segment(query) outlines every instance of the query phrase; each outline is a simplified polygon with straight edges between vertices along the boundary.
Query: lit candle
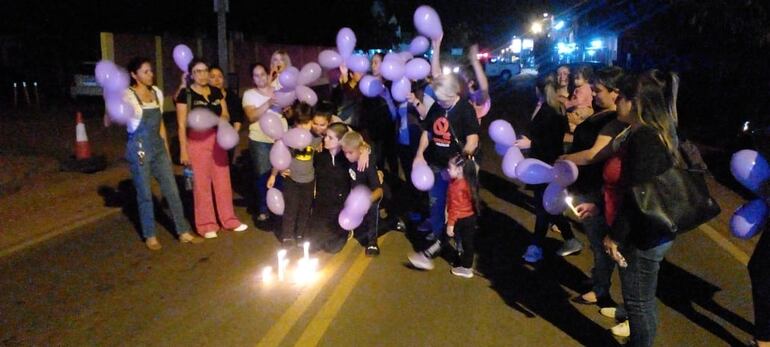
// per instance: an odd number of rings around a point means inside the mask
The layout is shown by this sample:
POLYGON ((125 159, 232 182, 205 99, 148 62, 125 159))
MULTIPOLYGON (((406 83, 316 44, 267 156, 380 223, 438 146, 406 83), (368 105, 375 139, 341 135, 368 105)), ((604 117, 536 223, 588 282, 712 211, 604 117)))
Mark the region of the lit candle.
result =
POLYGON ((579 214, 573 204, 573 198, 570 196, 566 196, 565 199, 566 204, 569 206, 573 213, 577 216, 579 216, 579 214))
POLYGON ((304 259, 309 259, 309 246, 310 246, 308 241, 307 241, 303 243, 304 255, 304 259))
POLYGON ((272 280, 272 268, 271 266, 267 266, 263 268, 262 273, 262 279, 263 283, 270 283, 272 280))
POLYGON ((278 261, 278 276, 280 281, 283 281, 284 279, 285 272, 285 268, 288 264, 288 260, 284 259, 287 253, 287 251, 283 249, 282 249, 277 252, 278 261))

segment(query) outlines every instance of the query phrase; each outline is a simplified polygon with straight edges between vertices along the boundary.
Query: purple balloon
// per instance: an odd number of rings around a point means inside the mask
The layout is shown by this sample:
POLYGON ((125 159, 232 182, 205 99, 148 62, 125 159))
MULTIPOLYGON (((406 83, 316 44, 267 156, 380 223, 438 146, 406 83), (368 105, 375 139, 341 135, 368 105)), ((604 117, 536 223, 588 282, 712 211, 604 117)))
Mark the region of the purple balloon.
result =
POLYGON ((579 172, 577 167, 572 161, 564 160, 558 160, 554 163, 553 168, 554 182, 564 187, 566 187, 572 184, 577 180, 579 172))
POLYGON ((289 168, 291 160, 291 154, 288 148, 280 139, 273 144, 269 154, 271 164, 275 169, 279 170, 284 170, 289 168))
POLYGON ((130 77, 127 71, 121 68, 118 68, 113 78, 108 79, 103 86, 104 91, 108 93, 111 92, 122 92, 129 88, 130 82, 130 77))
POLYGON ((96 64, 95 69, 95 77, 98 83, 102 86, 106 85, 108 80, 114 78, 116 73, 118 72, 118 68, 112 61, 106 60, 101 60, 96 64))
POLYGON ((371 190, 367 187, 363 185, 359 185, 352 189, 345 201, 344 209, 349 211, 354 214, 365 215, 368 211, 372 204, 371 199, 371 190))
POLYGON ((396 52, 389 52, 391 53, 387 53, 383 59, 383 63, 385 61, 392 60, 399 61, 405 64, 407 61, 403 59, 403 56, 396 52))
POLYGON ((734 236, 743 239, 750 239, 765 227, 768 211, 768 205, 761 199, 755 199, 741 206, 730 219, 730 228, 734 236))
POLYGON ((567 207, 565 199, 567 197, 567 193, 566 189, 562 186, 555 182, 551 182, 546 188, 544 192, 542 204, 545 209, 549 214, 554 215, 558 215, 562 214, 567 207))
POLYGON ((511 178, 517 178, 516 173, 516 169, 519 164, 524 160, 524 158, 519 148, 515 146, 512 146, 507 149, 502 161, 502 170, 505 176, 511 178))
POLYGON ((274 92, 275 103, 281 108, 284 108, 290 106, 294 103, 297 98, 295 90, 287 90, 284 88, 274 92))
POLYGON ((321 67, 317 62, 311 62, 304 65, 300 71, 298 80, 297 85, 308 85, 314 82, 320 78, 322 72, 321 67))
POLYGON ((261 116, 259 120, 259 125, 262 132, 274 140, 282 138, 285 133, 281 119, 281 115, 274 112, 268 111, 261 116))
POLYGON ((492 122, 489 127, 488 132, 493 141, 498 144, 507 145, 512 145, 516 140, 516 135, 514 130, 510 123, 501 119, 499 119, 492 122))
POLYGON ((384 89, 382 82, 377 78, 373 76, 369 75, 365 75, 359 82, 359 88, 363 95, 370 97, 376 97, 380 95, 384 89))
POLYGON ((392 85, 391 90, 391 94, 394 100, 400 103, 406 101, 407 97, 411 90, 411 83, 408 78, 404 77, 396 81, 392 85))
POLYGON ((217 116, 207 108, 199 107, 191 110, 190 111, 187 116, 187 126, 195 130, 202 131, 211 129, 219 124, 219 117, 217 116))
POLYGON ((553 181, 553 171, 551 166, 537 159, 528 158, 520 161, 515 170, 516 177, 521 181, 527 184, 538 184, 549 183, 553 181))
POLYGON ((316 93, 310 88, 306 86, 298 85, 295 90, 297 99, 310 105, 314 107, 318 100, 316 93))
POLYGON ((434 173, 428 165, 422 164, 413 166, 411 174, 411 179, 414 186, 418 189, 422 191, 428 191, 433 187, 435 178, 434 173))
POLYGON ((426 37, 422 36, 416 36, 411 42, 409 46, 409 52, 414 56, 420 55, 426 52, 430 48, 430 43, 426 37))
POLYGON ((320 52, 318 57, 318 61, 320 65, 326 69, 331 69, 338 68, 342 64, 343 60, 339 53, 335 51, 331 50, 325 50, 320 52))
POLYGON ((764 182, 770 178, 770 166, 765 158, 756 151, 747 149, 736 152, 732 155, 730 166, 731 172, 738 182, 751 191, 758 193, 764 182))
POLYGON ((216 139, 218 144, 222 149, 229 150, 233 148, 238 144, 240 139, 239 135, 235 129, 231 126, 229 122, 224 120, 220 120, 217 131, 216 139))
POLYGON ((135 117, 135 110, 134 106, 130 103, 124 100, 119 96, 111 96, 105 95, 105 108, 107 113, 112 121, 118 124, 126 124, 130 118, 135 117))
POLYGON ((502 144, 495 144, 495 151, 498 155, 503 156, 507 153, 508 149, 513 146, 502 144))
POLYGON ((405 73, 405 67, 403 62, 398 58, 396 59, 384 59, 380 67, 381 75, 385 78, 391 81, 397 81, 403 77, 405 73))
POLYGON ((353 230, 362 224, 364 215, 356 214, 344 208, 340 213, 338 217, 338 222, 340 226, 341 226, 343 230, 353 230))
POLYGON ((365 55, 359 54, 354 54, 346 59, 346 66, 352 71, 360 73, 365 73, 369 70, 370 64, 369 59, 365 55))
POLYGON ((281 140, 288 146, 292 148, 299 149, 304 149, 311 144, 312 140, 312 135, 307 129, 296 127, 291 129, 283 136, 281 140))
POLYGON ((184 44, 180 44, 175 46, 173 50, 173 58, 178 68, 184 72, 186 72, 188 68, 189 63, 193 60, 193 54, 190 48, 184 44))
POLYGON ((343 59, 347 59, 352 53, 355 47, 356 43, 356 37, 354 33, 350 28, 345 27, 340 29, 337 35, 336 41, 337 45, 337 49, 340 55, 343 59))
POLYGON ((426 60, 422 58, 415 58, 410 60, 409 60, 405 67, 405 74, 408 79, 415 81, 420 80, 426 78, 430 74, 431 68, 430 64, 426 60))
POLYGON ((398 53, 399 56, 402 60, 405 63, 412 59, 413 59, 413 55, 410 52, 404 51, 398 53))
POLYGON ((273 213, 277 215, 283 215, 285 208, 285 204, 282 192, 275 188, 271 188, 267 191, 266 198, 266 202, 269 210, 273 213))
POLYGON ((415 26, 420 33, 432 39, 437 39, 443 35, 443 31, 440 19, 438 15, 434 9, 426 5, 421 5, 415 12, 413 18, 415 26))
POLYGON ((299 71, 296 67, 290 66, 283 70, 279 75, 279 81, 280 85, 284 88, 291 89, 296 88, 299 76, 299 71))

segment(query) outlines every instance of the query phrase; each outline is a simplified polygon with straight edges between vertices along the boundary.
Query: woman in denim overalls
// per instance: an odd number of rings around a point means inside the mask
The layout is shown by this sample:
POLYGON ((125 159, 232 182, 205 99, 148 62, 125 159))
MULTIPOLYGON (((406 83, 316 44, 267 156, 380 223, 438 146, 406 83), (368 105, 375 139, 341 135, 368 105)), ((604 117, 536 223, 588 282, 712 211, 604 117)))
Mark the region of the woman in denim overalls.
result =
POLYGON ((154 208, 151 187, 151 177, 154 176, 160 185, 161 191, 168 203, 180 242, 187 243, 199 243, 204 240, 192 235, 190 226, 184 217, 183 208, 174 176, 167 146, 166 133, 162 120, 161 108, 163 103, 162 92, 153 85, 153 73, 149 59, 136 57, 128 65, 131 78, 131 87, 125 92, 125 97, 135 108, 135 116, 127 123, 128 137, 126 153, 134 186, 136 191, 142 235, 148 248, 152 250, 159 250, 161 246, 155 234, 154 208))

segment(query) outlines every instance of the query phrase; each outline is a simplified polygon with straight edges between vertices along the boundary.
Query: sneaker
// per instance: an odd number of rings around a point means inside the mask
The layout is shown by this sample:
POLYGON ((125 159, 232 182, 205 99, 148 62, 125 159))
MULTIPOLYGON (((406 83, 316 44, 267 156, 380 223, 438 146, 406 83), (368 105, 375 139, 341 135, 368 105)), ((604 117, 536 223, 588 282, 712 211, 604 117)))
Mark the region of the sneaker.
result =
POLYGON ((408 259, 411 265, 418 269, 425 270, 432 270, 434 267, 433 261, 422 252, 413 252, 408 255, 408 259))
POLYGON ((218 236, 217 232, 215 231, 209 231, 211 232, 207 232, 204 234, 204 238, 209 239, 217 238, 218 236))
POLYGON ((561 248, 556 252, 558 255, 563 257, 580 252, 583 247, 582 243, 576 238, 571 238, 573 239, 566 240, 563 244, 561 248))
POLYGON ((238 227, 234 228, 233 231, 238 232, 242 232, 247 230, 248 229, 248 225, 243 223, 241 223, 238 227))
POLYGON ((376 245, 369 245, 365 250, 365 255, 369 257, 372 257, 377 256, 380 254, 380 250, 378 246, 376 245))
POLYGON ((160 250, 162 247, 158 240, 157 241, 157 237, 153 236, 154 237, 150 237, 145 240, 145 243, 148 249, 155 251, 160 250))
POLYGON ((182 243, 186 243, 199 244, 205 241, 201 238, 193 235, 189 232, 188 232, 181 234, 179 237, 179 241, 182 243))
POLYGON ((402 232, 406 231, 407 230, 407 226, 405 222, 399 218, 396 224, 396 230, 402 232))
POLYGON ((459 267, 452 267, 450 272, 454 275, 465 278, 471 278, 474 276, 473 271, 471 268, 459 267))
POLYGON ((257 217, 257 221, 262 222, 266 221, 269 217, 268 214, 264 213, 260 213, 257 217))
POLYGON ((613 335, 620 337, 629 337, 630 335, 630 327, 628 319, 610 329, 613 335))
POLYGON ((536 263, 543 259, 542 252, 542 248, 536 245, 529 245, 525 253, 522 257, 524 260, 530 263, 536 263))

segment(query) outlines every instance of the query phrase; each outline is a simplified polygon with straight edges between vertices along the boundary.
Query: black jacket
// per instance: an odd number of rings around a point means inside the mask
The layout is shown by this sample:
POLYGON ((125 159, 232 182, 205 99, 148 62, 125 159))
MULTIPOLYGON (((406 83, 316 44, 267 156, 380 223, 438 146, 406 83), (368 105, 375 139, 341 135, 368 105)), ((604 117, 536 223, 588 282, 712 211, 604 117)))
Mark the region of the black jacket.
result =
POLYGON ((544 103, 531 122, 529 128, 529 137, 531 141, 531 146, 528 157, 538 159, 548 164, 553 164, 558 157, 564 153, 563 141, 564 135, 568 129, 568 122, 566 117, 558 113, 552 108, 544 103))

